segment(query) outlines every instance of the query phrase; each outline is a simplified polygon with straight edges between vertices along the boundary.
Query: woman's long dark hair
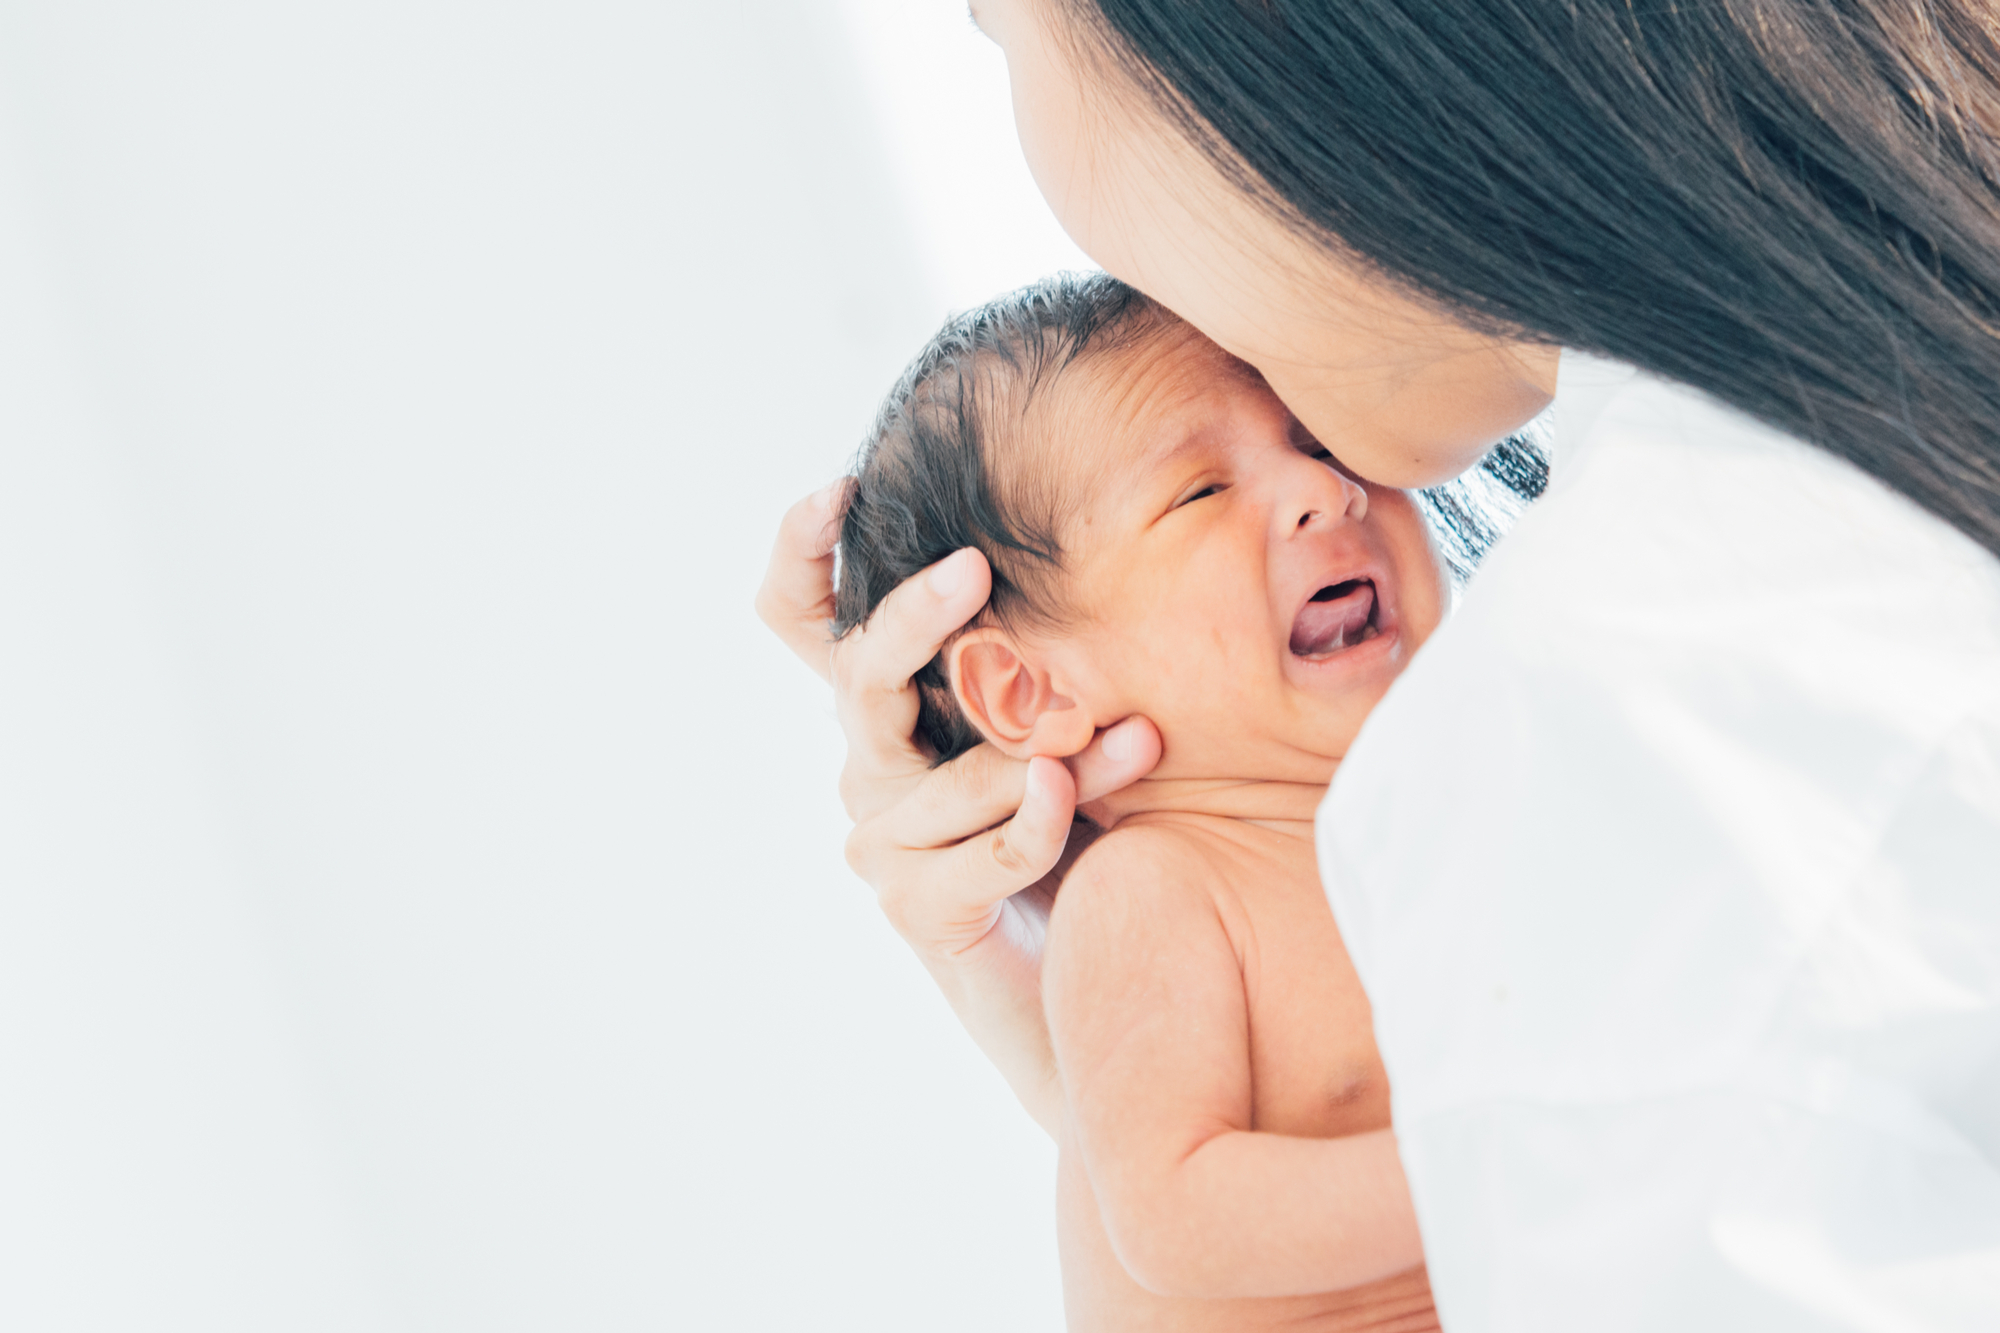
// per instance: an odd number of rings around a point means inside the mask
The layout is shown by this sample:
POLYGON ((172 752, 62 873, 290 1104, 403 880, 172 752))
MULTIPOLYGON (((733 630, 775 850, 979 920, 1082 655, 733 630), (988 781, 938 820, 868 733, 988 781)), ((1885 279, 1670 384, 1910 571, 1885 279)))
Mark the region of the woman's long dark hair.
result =
POLYGON ((1096 38, 1238 183, 1262 195, 1278 214, 1483 327, 1617 358, 1694 387, 1856 464, 2000 554, 2000 8, 1985 0, 1183 0, 1063 0, 1096 38))

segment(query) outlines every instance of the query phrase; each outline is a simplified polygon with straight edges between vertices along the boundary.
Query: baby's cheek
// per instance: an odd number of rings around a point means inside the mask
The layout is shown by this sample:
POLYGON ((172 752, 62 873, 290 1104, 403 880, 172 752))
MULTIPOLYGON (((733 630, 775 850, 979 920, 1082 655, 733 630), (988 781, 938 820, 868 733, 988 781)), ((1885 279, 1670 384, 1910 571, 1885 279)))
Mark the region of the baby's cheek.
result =
POLYGON ((1256 561, 1246 560, 1223 533, 1210 533, 1186 549, 1152 549, 1096 568, 1086 650, 1099 672, 1137 708, 1147 708, 1156 721, 1165 710, 1188 719, 1223 708, 1240 707, 1244 697, 1270 685, 1274 636, 1269 591, 1256 561))
POLYGON ((1449 598, 1448 575, 1428 526, 1408 492, 1370 485, 1370 520, 1383 538, 1396 573, 1398 610, 1401 627, 1414 648, 1437 627, 1449 598))
POLYGON ((1184 603, 1165 607, 1113 644, 1107 644, 1102 660, 1133 707, 1155 714, 1187 717, 1219 693, 1233 692, 1234 678, 1240 672, 1239 650, 1229 625, 1184 603))

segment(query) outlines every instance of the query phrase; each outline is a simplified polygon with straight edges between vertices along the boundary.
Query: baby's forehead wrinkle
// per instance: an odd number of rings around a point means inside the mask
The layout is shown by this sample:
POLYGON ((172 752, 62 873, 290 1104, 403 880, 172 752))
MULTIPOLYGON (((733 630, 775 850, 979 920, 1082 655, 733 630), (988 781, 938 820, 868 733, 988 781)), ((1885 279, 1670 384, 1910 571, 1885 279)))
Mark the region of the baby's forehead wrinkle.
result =
POLYGON ((1214 382, 1214 372, 1222 368, 1217 359, 1202 354, 1205 345, 1169 332, 1114 359, 1118 364, 1106 368, 1109 383, 1101 388, 1108 417, 1147 439, 1146 447, 1121 460, 1153 465, 1169 461, 1180 452, 1197 445, 1199 425, 1185 420, 1185 409, 1202 398, 1214 382))
POLYGON ((1212 441, 1212 432, 1203 428, 1203 422, 1174 422, 1172 428, 1160 430, 1138 461, 1149 470, 1170 466, 1186 455, 1203 451, 1212 441))

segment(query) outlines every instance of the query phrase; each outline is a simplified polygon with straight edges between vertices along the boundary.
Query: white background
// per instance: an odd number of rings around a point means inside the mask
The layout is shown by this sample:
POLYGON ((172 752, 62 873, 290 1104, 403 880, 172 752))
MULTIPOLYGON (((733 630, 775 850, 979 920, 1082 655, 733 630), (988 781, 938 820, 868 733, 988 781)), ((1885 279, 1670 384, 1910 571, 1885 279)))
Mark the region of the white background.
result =
POLYGON ((1078 258, 1044 215, 1013 147, 1000 62, 951 0, 285 3, 0 2, 0 1328, 29 1330, 1057 1329, 1049 1147, 965 1040, 840 860, 839 743, 821 687, 755 624, 749 603, 779 512, 844 466, 878 397, 944 312, 1078 258))

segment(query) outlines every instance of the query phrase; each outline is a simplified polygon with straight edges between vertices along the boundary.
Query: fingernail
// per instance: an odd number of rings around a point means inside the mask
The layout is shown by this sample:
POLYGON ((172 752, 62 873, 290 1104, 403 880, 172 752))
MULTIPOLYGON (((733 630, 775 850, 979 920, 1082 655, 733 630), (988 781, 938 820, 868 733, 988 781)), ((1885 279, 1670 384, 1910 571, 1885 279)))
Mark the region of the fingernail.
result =
POLYGON ((1133 727, 1128 723, 1120 723, 1105 733, 1102 743, 1102 751, 1106 758, 1114 762, 1122 762, 1133 756, 1133 727))
POLYGON ((1040 767, 1031 759, 1028 766, 1025 782, 1024 804, 1045 797, 1047 789, 1046 780, 1042 777, 1040 767))
POLYGON ((941 598, 950 596, 963 585, 967 561, 966 553, 960 550, 933 567, 927 577, 928 584, 933 593, 941 598))

